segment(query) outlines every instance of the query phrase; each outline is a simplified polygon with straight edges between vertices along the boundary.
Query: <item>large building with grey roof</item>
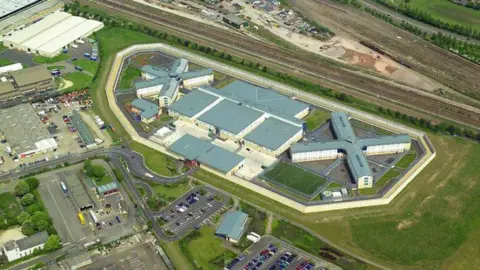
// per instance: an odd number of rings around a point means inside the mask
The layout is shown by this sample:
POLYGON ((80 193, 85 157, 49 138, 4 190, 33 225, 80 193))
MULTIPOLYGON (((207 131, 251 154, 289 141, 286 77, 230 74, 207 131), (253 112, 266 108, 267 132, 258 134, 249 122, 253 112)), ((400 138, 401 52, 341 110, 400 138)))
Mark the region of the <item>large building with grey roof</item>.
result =
POLYGON ((0 110, 0 131, 2 132, 6 139, 12 154, 22 158, 30 156, 37 153, 44 153, 56 150, 58 146, 57 142, 52 137, 30 104, 21 104, 16 106, 0 110))
POLYGON ((131 104, 131 109, 132 111, 140 116, 140 120, 145 123, 150 123, 154 121, 158 118, 159 112, 160 107, 156 104, 144 99, 134 99, 131 104))
POLYGON ((26 256, 34 254, 35 250, 42 250, 46 241, 47 241, 49 235, 46 231, 42 231, 37 233, 30 236, 25 237, 18 240, 12 240, 5 243, 2 248, 4 254, 7 258, 9 262, 19 259, 26 256))
POLYGON ((208 86, 203 86, 196 88, 169 107, 169 114, 174 117, 194 124, 207 130, 211 136, 224 140, 231 140, 243 147, 247 148, 247 151, 252 150, 258 151, 274 157, 278 156, 289 148, 294 143, 302 138, 304 129, 304 121, 300 118, 308 114, 309 106, 303 103, 269 89, 259 87, 243 82, 233 82, 231 87, 225 87, 221 90, 208 86))
POLYGON ((190 88, 197 86, 210 84, 213 80, 213 69, 203 69, 196 71, 188 71, 189 66, 187 60, 183 58, 180 58, 175 60, 169 69, 150 65, 146 65, 141 68, 142 77, 143 81, 139 81, 134 84, 136 92, 138 98, 148 98, 158 100, 159 106, 162 107, 169 107, 177 99, 180 87, 190 88))
POLYGON ((352 177, 358 188, 369 188, 373 186, 373 176, 365 156, 398 153, 410 150, 411 144, 411 139, 409 135, 403 135, 383 136, 364 138, 358 138, 355 134, 349 120, 348 115, 342 112, 333 112, 331 119, 331 125, 337 140, 330 141, 307 143, 299 143, 292 145, 290 150, 291 156, 293 162, 303 162, 320 160, 335 159, 346 155, 347 164, 352 177))
POLYGON ((236 170, 240 169, 244 166, 245 158, 237 154, 224 149, 211 143, 188 134, 186 134, 169 146, 169 150, 184 157, 188 161, 195 161, 224 174, 233 174, 236 170))

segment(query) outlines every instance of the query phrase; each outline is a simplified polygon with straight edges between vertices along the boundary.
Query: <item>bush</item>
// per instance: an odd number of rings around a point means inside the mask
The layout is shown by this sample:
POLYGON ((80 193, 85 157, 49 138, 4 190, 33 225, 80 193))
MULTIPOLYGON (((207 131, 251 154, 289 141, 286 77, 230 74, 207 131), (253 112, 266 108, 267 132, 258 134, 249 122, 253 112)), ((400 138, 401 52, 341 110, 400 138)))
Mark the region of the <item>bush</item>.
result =
POLYGON ((21 181, 15 186, 14 190, 14 194, 17 196, 21 197, 30 192, 30 187, 25 181, 21 181))
POLYGON ((30 214, 31 215, 33 215, 35 212, 40 211, 40 207, 36 204, 31 204, 31 205, 27 207, 26 212, 30 214))
POLYGON ((39 180, 38 179, 33 177, 30 177, 24 180, 29 186, 30 188, 30 191, 35 190, 37 187, 38 189, 39 184, 39 180))
POLYGON ((50 235, 45 243, 44 248, 45 251, 50 252, 60 249, 61 247, 62 246, 60 237, 57 235, 50 235))
POLYGON ((29 193, 28 193, 26 194, 22 197, 22 198, 20 202, 21 205, 25 207, 31 205, 35 202, 35 196, 33 194, 29 193))
POLYGON ((21 214, 17 216, 17 221, 19 224, 23 224, 24 221, 30 219, 31 215, 27 212, 22 212, 21 214))
POLYGON ((27 219, 22 223, 22 227, 21 230, 24 235, 28 236, 32 235, 36 233, 36 226, 32 219, 27 219))

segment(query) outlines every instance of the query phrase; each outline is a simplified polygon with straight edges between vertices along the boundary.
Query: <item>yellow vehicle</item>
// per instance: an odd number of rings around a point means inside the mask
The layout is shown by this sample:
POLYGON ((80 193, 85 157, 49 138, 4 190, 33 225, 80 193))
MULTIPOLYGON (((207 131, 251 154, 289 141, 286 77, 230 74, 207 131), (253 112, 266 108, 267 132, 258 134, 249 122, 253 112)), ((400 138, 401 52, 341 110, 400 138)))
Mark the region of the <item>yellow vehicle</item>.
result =
POLYGON ((78 213, 78 217, 82 225, 85 225, 85 220, 83 215, 80 211, 80 213, 78 213))

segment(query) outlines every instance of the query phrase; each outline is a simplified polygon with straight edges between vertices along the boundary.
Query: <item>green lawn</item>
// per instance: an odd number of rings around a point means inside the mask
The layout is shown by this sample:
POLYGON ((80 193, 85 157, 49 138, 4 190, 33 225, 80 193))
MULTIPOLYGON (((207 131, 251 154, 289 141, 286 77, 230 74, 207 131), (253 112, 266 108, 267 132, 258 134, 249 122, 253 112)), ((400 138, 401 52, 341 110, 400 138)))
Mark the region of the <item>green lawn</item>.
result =
POLYGON ((62 76, 63 79, 69 81, 73 83, 73 85, 65 89, 62 89, 63 92, 71 92, 73 91, 85 89, 90 87, 91 86, 93 77, 81 72, 74 72, 62 76))
MULTIPOLYGON (((10 59, 0 58, 0 67, 6 66, 16 63, 10 60, 10 59)), ((1 48, 0 50, 1 52, 1 48)))
POLYGON ((97 180, 95 180, 95 184, 96 182, 97 186, 100 186, 105 185, 112 182, 113 180, 111 176, 107 174, 108 175, 106 175, 102 177, 97 180))
POLYGON ((137 68, 129 65, 125 70, 123 70, 120 76, 120 80, 118 84, 117 89, 128 89, 132 88, 134 80, 140 77, 141 77, 141 73, 140 69, 137 68))
POLYGON ((153 190, 155 194, 157 194, 163 197, 169 198, 173 198, 173 200, 181 196, 191 189, 190 185, 189 185, 188 181, 182 181, 181 183, 175 184, 165 185, 151 182, 149 183, 153 190))
POLYGON ((180 248, 187 258, 200 269, 207 270, 217 270, 223 269, 225 264, 237 255, 223 247, 223 240, 215 235, 215 228, 208 226, 204 226, 198 231, 194 231, 192 234, 197 236, 188 236, 180 241, 180 248))
POLYGON ((319 127, 320 126, 331 117, 331 112, 330 112, 320 109, 316 108, 318 109, 315 109, 307 115, 304 119, 308 130, 313 130, 319 127))
POLYGON ((187 258, 185 256, 181 250, 179 246, 178 242, 170 242, 162 245, 162 247, 170 260, 171 260, 173 265, 178 269, 187 270, 193 270, 194 268, 187 258))
POLYGON ((397 167, 405 169, 416 159, 416 153, 408 153, 394 165, 397 167))
POLYGON ((63 54, 63 53, 51 58, 39 55, 34 56, 33 58, 33 62, 40 64, 49 64, 67 60, 70 59, 70 55, 68 54, 63 54))
POLYGON ((272 183, 279 183, 307 195, 311 194, 317 190, 317 188, 326 183, 326 180, 320 176, 287 163, 280 162, 272 169, 264 174, 264 179, 272 183))
POLYGON ((144 160, 147 167, 151 170, 160 175, 167 176, 171 176, 178 175, 175 165, 176 160, 164 154, 153 149, 143 145, 136 142, 132 142, 131 145, 132 149, 137 152, 140 153, 144 156, 144 160))
POLYGON ((399 176, 401 174, 397 170, 392 168, 388 171, 376 182, 372 188, 360 189, 359 191, 361 195, 369 196, 372 195, 376 194, 384 185, 394 178, 399 176))
MULTIPOLYGON (((465 7, 454 3, 449 0, 410 0, 409 3, 410 7, 421 10, 428 13, 433 17, 452 24, 457 24, 473 28, 474 29, 480 30, 480 11, 465 7)), ((404 3, 404 0, 393 0, 394 3, 404 3)))
POLYGON ((93 61, 83 58, 79 59, 78 59, 73 62, 74 65, 82 67, 84 70, 89 72, 93 74, 96 74, 99 64, 99 62, 97 61, 93 61))

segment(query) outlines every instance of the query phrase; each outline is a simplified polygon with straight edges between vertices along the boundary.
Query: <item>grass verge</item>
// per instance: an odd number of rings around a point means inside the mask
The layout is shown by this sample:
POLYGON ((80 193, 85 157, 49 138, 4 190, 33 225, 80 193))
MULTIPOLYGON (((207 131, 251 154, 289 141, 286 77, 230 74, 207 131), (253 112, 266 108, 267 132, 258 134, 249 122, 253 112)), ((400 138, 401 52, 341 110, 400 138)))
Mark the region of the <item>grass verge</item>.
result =
POLYGON ((412 162, 416 159, 416 154, 414 153, 408 153, 398 161, 395 165, 397 167, 405 169, 409 167, 412 162))
POLYGON ((323 124, 326 121, 331 118, 331 113, 327 111, 320 109, 317 108, 311 112, 305 118, 306 125, 308 130, 313 130, 317 128, 323 124))
POLYGON ((132 88, 134 80, 140 77, 141 77, 141 73, 140 69, 137 68, 129 65, 125 70, 123 70, 120 76, 120 80, 117 87, 119 89, 128 89, 132 88))
POLYGON ((393 179, 399 176, 401 174, 395 169, 392 168, 387 172, 376 182, 372 188, 359 189, 359 193, 362 195, 366 196, 370 196, 375 194, 387 183, 393 179))
POLYGON ((33 62, 40 64, 50 64, 58 62, 63 61, 70 59, 70 55, 68 54, 63 54, 63 53, 51 58, 39 55, 34 56, 33 58, 33 62))
POLYGON ((74 65, 82 67, 84 70, 89 72, 93 74, 96 74, 99 64, 99 62, 97 61, 93 61, 83 58, 79 59, 78 59, 73 62, 74 65))
POLYGON ((164 176, 173 176, 177 175, 176 168, 175 164, 176 160, 164 154, 146 146, 136 142, 131 142, 131 148, 135 151, 142 154, 146 165, 149 169, 158 174, 164 176))
POLYGON ((74 73, 70 73, 63 76, 62 77, 64 80, 69 81, 73 83, 73 85, 67 88, 62 90, 62 92, 71 92, 73 91, 85 89, 89 87, 92 83, 93 77, 81 72, 72 72, 74 73))

